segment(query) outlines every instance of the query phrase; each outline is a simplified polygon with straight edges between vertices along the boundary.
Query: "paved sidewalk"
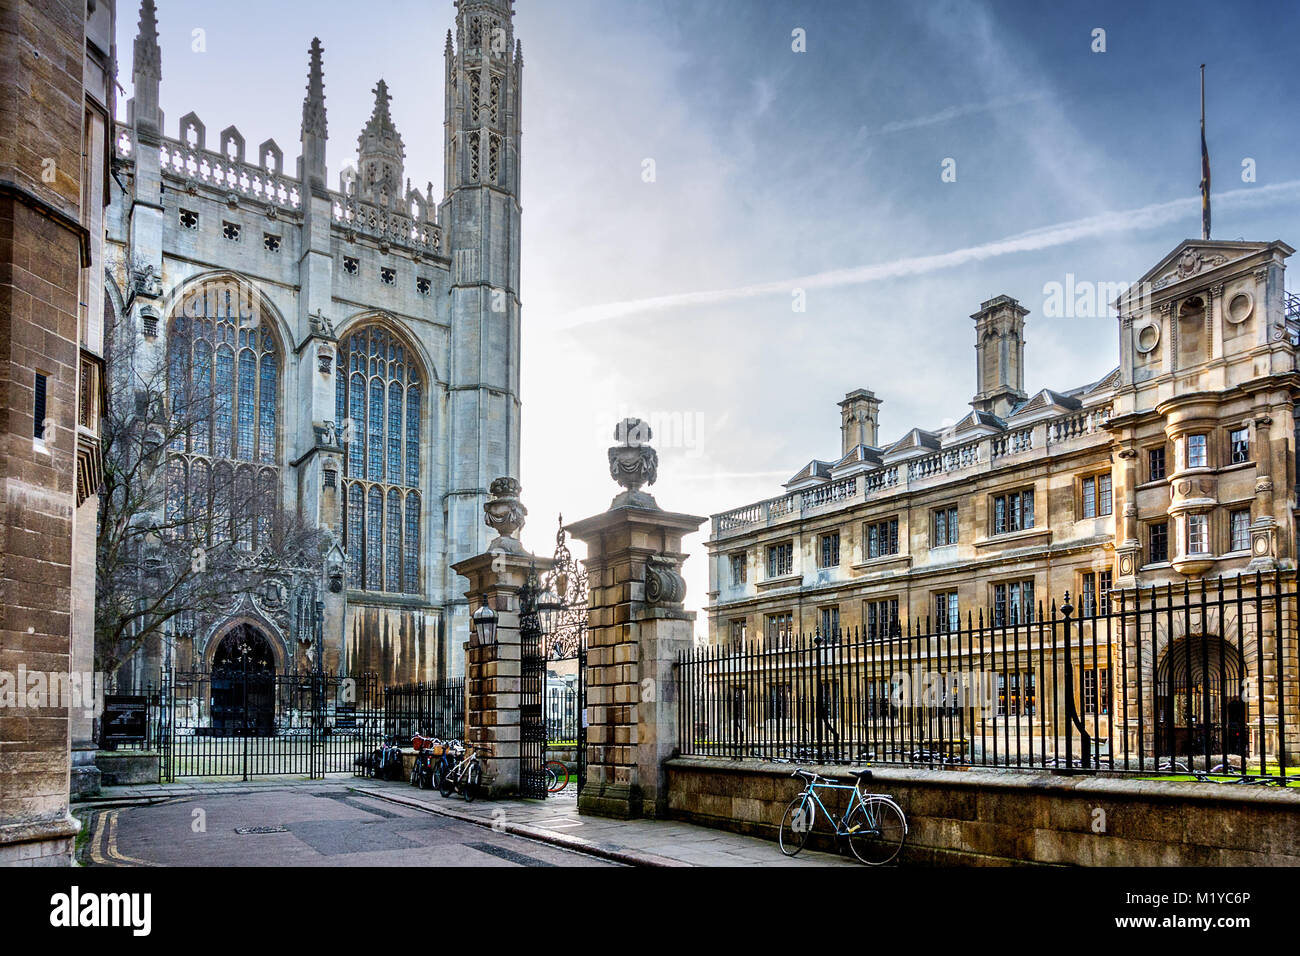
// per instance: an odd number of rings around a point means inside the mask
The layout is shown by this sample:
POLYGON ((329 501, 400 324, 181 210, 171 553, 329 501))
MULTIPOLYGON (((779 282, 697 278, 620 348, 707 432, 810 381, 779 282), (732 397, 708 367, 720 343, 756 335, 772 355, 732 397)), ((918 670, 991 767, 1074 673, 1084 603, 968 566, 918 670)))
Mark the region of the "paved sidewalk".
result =
POLYGON ((358 779, 352 773, 328 774, 324 779, 313 780, 307 777, 286 775, 257 777, 246 782, 230 778, 198 778, 177 783, 103 786, 99 795, 75 802, 72 809, 155 802, 200 794, 244 793, 265 790, 284 789, 286 785, 316 785, 325 784, 344 785, 358 779))
POLYGON ((645 820, 619 821, 577 814, 575 786, 545 800, 476 801, 469 803, 454 795, 445 799, 435 790, 421 790, 401 782, 383 782, 356 778, 352 790, 408 807, 416 807, 478 825, 637 866, 858 866, 843 856, 806 850, 793 858, 784 857, 775 842, 682 822, 645 820))

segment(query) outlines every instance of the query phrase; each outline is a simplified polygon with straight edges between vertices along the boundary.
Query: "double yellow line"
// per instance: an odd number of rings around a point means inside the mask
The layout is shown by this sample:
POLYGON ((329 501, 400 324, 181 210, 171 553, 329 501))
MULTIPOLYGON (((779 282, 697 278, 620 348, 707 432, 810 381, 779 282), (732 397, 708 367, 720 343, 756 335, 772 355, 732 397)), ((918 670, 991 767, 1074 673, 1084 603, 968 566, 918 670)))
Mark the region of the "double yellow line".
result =
POLYGON ((129 856, 120 852, 117 845, 117 827, 120 808, 99 811, 93 818, 90 852, 91 861, 97 865, 110 866, 157 866, 161 864, 129 856))

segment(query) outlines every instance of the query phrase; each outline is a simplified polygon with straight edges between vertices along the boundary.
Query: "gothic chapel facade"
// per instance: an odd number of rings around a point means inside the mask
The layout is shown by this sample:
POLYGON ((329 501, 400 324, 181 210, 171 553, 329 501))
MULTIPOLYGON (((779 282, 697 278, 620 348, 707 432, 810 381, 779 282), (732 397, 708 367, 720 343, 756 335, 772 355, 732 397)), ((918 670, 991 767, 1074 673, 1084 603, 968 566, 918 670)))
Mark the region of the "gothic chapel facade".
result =
MULTIPOLYGON (((486 549, 481 506, 494 477, 519 474, 519 349, 521 46, 513 39, 513 0, 456 0, 455 30, 447 33, 444 195, 411 187, 385 81, 377 81, 373 112, 359 135, 356 162, 330 183, 325 163, 327 124, 322 45, 312 40, 296 169, 272 138, 252 149, 233 124, 213 136, 193 112, 169 129, 159 106, 162 61, 154 0, 143 0, 133 54, 134 97, 115 133, 115 176, 106 271, 108 316, 138 336, 138 350, 165 365, 171 389, 182 379, 212 390, 211 416, 168 453, 168 495, 200 501, 206 488, 224 487, 329 530, 331 546, 325 574, 305 600, 272 589, 196 616, 163 647, 145 647, 127 669, 142 680, 166 665, 211 667, 230 634, 253 635, 277 669, 297 669, 314 656, 315 601, 323 600, 323 666, 331 673, 375 671, 386 684, 460 674, 468 626, 463 587, 450 566, 486 549)), ((233 521, 230 533, 253 553, 262 545, 260 523, 233 521)))

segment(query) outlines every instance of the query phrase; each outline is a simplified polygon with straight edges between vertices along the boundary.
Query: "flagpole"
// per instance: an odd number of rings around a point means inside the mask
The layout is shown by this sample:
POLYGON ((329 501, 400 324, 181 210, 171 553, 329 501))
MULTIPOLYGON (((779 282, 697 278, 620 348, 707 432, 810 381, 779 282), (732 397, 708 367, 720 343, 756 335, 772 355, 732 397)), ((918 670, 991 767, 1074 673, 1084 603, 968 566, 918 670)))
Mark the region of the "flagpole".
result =
POLYGON ((1208 151, 1206 140, 1205 125, 1205 65, 1201 64, 1200 68, 1201 92, 1201 160, 1202 172, 1200 185, 1202 204, 1202 240, 1209 240, 1211 224, 1210 195, 1210 175, 1208 151))

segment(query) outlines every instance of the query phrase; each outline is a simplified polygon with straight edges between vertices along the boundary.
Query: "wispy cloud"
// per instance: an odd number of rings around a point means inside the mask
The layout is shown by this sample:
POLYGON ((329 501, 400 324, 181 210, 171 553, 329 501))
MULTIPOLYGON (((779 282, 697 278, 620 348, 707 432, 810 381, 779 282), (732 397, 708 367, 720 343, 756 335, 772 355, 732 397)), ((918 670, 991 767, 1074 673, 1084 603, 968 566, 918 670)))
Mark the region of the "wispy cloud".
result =
MULTIPOLYGON (((860 284, 934 272, 1008 255, 1038 251, 1104 235, 1163 227, 1200 212, 1199 197, 1189 197, 1055 224, 994 241, 934 255, 897 258, 887 262, 821 272, 787 279, 724 289, 696 291, 596 305, 571 312, 561 323, 568 327, 646 313, 717 304, 771 295, 790 295, 793 289, 819 289, 860 284)), ((1215 195, 1214 202, 1221 207, 1248 208, 1300 200, 1300 179, 1270 185, 1235 190, 1215 195)))
POLYGON ((888 135, 938 125, 968 116, 998 110, 1045 99, 1047 95, 1044 91, 996 98, 982 103, 974 103, 950 107, 932 114, 888 122, 875 129, 864 129, 861 135, 866 138, 888 135))

